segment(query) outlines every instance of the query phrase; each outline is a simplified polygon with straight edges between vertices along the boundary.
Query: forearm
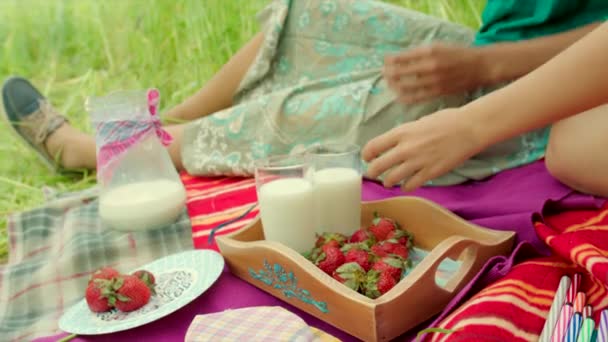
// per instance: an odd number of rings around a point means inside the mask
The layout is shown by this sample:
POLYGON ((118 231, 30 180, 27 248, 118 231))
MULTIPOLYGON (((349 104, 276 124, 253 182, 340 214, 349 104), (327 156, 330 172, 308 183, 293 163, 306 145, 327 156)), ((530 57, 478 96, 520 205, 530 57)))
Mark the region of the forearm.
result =
POLYGON ((476 136, 480 139, 480 144, 486 147, 525 132, 542 127, 568 116, 576 114, 604 103, 608 102, 608 23, 600 27, 533 72, 503 88, 478 99, 461 108, 465 117, 476 128, 476 136))
POLYGON ((489 84, 495 84, 500 82, 514 80, 534 70, 561 52, 600 25, 599 23, 594 23, 579 28, 562 33, 523 41, 492 44, 485 46, 479 48, 478 52, 481 60, 486 70, 486 78, 484 83, 489 84))

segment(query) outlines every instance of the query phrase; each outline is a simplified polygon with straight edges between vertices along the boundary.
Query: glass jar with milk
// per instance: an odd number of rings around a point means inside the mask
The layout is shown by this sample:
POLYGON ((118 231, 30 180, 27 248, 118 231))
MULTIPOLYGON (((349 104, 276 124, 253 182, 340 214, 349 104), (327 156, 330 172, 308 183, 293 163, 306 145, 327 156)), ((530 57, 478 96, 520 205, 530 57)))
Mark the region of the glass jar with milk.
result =
POLYGON ((160 94, 156 89, 144 91, 126 91, 114 92, 104 97, 88 98, 87 105, 96 134, 97 160, 97 180, 101 187, 99 202, 99 214, 102 222, 114 229, 128 231, 159 228, 172 223, 183 213, 185 207, 186 193, 168 153, 163 145, 168 145, 172 138, 162 129, 157 113, 158 103, 160 94))

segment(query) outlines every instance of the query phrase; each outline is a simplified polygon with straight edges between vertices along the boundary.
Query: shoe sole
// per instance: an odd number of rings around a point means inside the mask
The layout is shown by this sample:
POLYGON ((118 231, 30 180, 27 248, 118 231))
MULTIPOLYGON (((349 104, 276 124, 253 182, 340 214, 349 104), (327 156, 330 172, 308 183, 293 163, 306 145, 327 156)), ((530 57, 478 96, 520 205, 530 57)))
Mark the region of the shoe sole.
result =
POLYGON ((29 146, 46 167, 51 171, 55 173, 59 173, 61 168, 57 166, 54 162, 52 162, 45 156, 40 152, 37 149, 34 145, 19 132, 15 128, 6 110, 5 96, 7 96, 5 93, 5 86, 10 80, 16 77, 10 77, 3 83, 2 88, 2 95, 0 98, 0 102, 2 105, 2 109, 1 113, 3 118, 13 135, 21 141, 27 146, 29 146))

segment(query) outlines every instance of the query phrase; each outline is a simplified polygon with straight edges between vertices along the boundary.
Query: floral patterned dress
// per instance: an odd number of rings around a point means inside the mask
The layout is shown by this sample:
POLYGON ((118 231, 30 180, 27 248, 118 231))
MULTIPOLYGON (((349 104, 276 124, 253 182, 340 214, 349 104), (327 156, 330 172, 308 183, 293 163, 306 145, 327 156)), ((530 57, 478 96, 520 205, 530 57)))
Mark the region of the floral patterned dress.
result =
MULTIPOLYGON (((187 124, 183 137, 182 158, 187 172, 196 175, 252 175, 255 160, 273 154, 297 153, 311 145, 322 143, 355 143, 363 147, 366 142, 400 124, 414 120, 444 108, 460 106, 492 89, 479 89, 475 92, 443 97, 417 105, 404 105, 396 102, 396 95, 390 90, 382 77, 382 68, 385 55, 437 40, 466 45, 471 44, 475 33, 468 28, 414 11, 377 1, 358 0, 274 0, 258 15, 264 26, 264 41, 253 64, 246 74, 235 97, 234 106, 187 124)), ((535 161, 544 155, 549 129, 543 129, 498 144, 475 156, 453 171, 432 181, 431 185, 450 185, 473 179, 481 179, 503 170, 535 161)))

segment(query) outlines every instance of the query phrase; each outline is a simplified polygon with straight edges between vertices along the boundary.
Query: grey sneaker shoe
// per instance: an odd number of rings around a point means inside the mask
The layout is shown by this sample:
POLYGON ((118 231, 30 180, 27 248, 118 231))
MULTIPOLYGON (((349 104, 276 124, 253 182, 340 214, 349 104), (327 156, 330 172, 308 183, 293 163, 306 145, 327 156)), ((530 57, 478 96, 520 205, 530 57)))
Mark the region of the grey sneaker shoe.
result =
POLYGON ((68 120, 56 111, 42 94, 29 82, 25 78, 13 77, 5 81, 2 90, 2 97, 4 108, 3 114, 14 133, 35 150, 42 161, 53 171, 62 171, 61 167, 58 162, 60 156, 51 156, 47 151, 45 145, 46 139, 56 130, 68 120))

